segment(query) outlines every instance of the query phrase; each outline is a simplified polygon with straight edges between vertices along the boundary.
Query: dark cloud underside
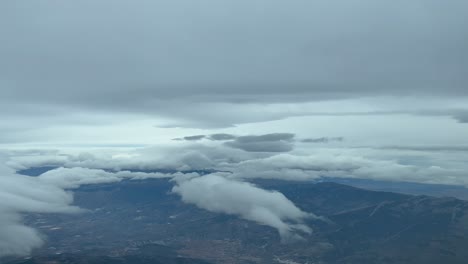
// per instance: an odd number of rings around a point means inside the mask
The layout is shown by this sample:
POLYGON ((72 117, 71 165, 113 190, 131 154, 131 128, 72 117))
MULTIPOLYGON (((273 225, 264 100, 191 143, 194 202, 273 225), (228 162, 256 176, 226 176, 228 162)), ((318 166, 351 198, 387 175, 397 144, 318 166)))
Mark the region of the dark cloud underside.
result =
POLYGON ((467 1, 416 0, 412 1, 337 0, 331 1, 253 1, 185 1, 46 1, 3 1, 0 5, 0 28, 2 41, 0 45, 0 83, 2 91, 1 103, 47 104, 82 108, 159 113, 166 116, 191 117, 191 111, 183 107, 186 103, 202 102, 259 103, 311 101, 381 95, 399 95, 420 96, 431 95, 454 96, 467 96, 468 38, 466 19, 467 1))
POLYGON ((225 142, 225 145, 229 146, 229 147, 241 149, 245 151, 252 152, 290 152, 293 148, 293 140, 296 135, 289 133, 274 133, 270 134, 261 135, 239 136, 234 140, 225 142))
POLYGON ((323 143, 336 142, 340 142, 344 140, 344 138, 342 137, 322 137, 320 138, 309 138, 301 140, 301 142, 306 143, 323 143))
POLYGON ((213 134, 209 136, 209 139, 215 141, 221 141, 232 140, 236 138, 236 136, 231 134, 226 134, 222 133, 220 134, 213 134))

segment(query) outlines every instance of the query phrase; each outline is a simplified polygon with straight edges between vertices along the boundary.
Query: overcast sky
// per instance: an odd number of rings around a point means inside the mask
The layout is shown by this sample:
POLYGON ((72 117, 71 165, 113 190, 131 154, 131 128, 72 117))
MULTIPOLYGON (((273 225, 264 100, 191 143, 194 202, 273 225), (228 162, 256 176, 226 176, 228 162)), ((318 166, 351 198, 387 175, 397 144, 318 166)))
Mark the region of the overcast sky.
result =
POLYGON ((468 144, 468 94, 468 29, 465 17, 468 3, 462 0, 440 1, 436 0, 394 1, 361 0, 285 1, 270 0, 134 1, 111 0, 93 1, 20 1, 0 2, 0 90, 1 144, 151 144, 165 142, 174 137, 209 131, 244 133, 289 132, 313 136, 343 136, 358 144, 468 144))

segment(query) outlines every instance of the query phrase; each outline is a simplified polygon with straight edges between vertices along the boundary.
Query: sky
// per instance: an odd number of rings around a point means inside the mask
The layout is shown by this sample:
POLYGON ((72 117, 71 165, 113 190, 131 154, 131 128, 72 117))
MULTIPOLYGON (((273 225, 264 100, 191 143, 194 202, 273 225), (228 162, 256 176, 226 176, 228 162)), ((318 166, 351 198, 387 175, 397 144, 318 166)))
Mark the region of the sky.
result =
POLYGON ((329 176, 445 184, 468 186, 468 23, 466 19, 467 0, 416 0, 412 1, 352 0, 281 1, 277 0, 174 0, 168 1, 72 0, 10 1, 0 1, 0 196, 19 198, 10 204, 0 204, 0 223, 15 228, 32 242, 27 246, 6 228, 0 228, 0 250, 0 254, 26 254, 43 242, 37 232, 21 224, 21 214, 29 212, 76 213, 70 190, 86 184, 156 177, 171 178, 175 184, 174 191, 184 201, 212 211, 222 210, 192 190, 206 189, 205 193, 239 209, 224 212, 276 228, 282 236, 306 235, 310 230, 302 224, 304 218, 313 216, 313 212, 303 212, 280 193, 270 193, 245 181, 252 178, 311 180, 329 176), (219 172, 210 175, 134 174, 127 170, 140 169, 186 171, 200 168, 219 172), (35 180, 16 174, 16 170, 45 165, 59 167, 35 180), (243 200, 225 199, 213 188, 214 184, 238 194, 252 194, 252 205, 243 200), (276 198, 283 206, 275 210, 265 201, 276 198), (31 202, 44 199, 40 206, 31 202), (32 186, 41 186, 39 194, 32 186), (108 174, 105 169, 120 171, 108 174), (290 211, 294 219, 286 219, 290 211))
POLYGON ((157 144, 178 136, 205 131, 238 131, 244 133, 288 132, 322 136, 331 134, 346 137, 358 144, 410 144, 467 144, 468 97, 468 34, 464 10, 468 8, 466 1, 458 0, 374 1, 368 0, 297 1, 260 0, 252 1, 188 1, 108 1, 2 1, 0 11, 0 57, 0 76, 1 144, 157 144))

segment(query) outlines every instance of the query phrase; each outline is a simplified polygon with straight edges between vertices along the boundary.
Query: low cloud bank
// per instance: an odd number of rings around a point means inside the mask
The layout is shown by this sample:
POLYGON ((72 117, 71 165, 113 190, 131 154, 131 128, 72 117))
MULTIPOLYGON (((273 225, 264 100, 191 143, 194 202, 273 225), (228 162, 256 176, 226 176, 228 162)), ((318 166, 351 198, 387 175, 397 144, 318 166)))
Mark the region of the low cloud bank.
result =
MULTIPOLYGON (((305 181, 329 177, 354 178, 468 186, 468 180, 466 176, 468 153, 464 147, 451 148, 440 146, 433 148, 406 147, 376 148, 361 147, 357 148, 313 147, 274 153, 271 149, 293 145, 295 134, 278 133, 253 136, 235 136, 228 134, 209 135, 203 140, 172 146, 135 149, 99 150, 81 152, 67 150, 55 151, 32 151, 0 152, 0 255, 26 255, 34 248, 41 245, 41 237, 36 231, 22 224, 20 214, 33 212, 50 213, 75 213, 81 211, 72 205, 73 197, 69 190, 85 185, 152 178, 173 178, 176 185, 173 190, 186 202, 210 211, 234 215, 277 229, 284 240, 305 235, 311 231, 303 222, 313 214, 302 211, 280 193, 267 191, 244 181, 257 178, 305 181), (59 167, 35 177, 29 177, 15 174, 15 170, 41 166, 59 167)), ((313 139, 319 142, 324 140, 313 139)))
POLYGON ((149 173, 125 171, 113 172, 109 172, 99 169, 92 169, 77 167, 73 168, 58 168, 44 173, 39 176, 38 180, 45 183, 65 189, 72 189, 80 187, 81 185, 96 184, 118 182, 127 179, 138 180, 138 179, 161 178, 170 178, 176 176, 182 175, 182 173, 169 174, 161 173, 149 173))
MULTIPOLYGON (((79 167, 109 171, 132 171, 139 170, 147 172, 158 172, 163 173, 181 171, 207 173, 217 171, 231 172, 230 178, 262 178, 292 180, 311 180, 323 177, 359 178, 380 180, 457 185, 468 186, 468 178, 466 177, 468 153, 464 147, 446 148, 440 146, 433 148, 347 148, 325 147, 294 150, 287 152, 252 152, 226 146, 223 141, 218 143, 209 145, 194 143, 179 145, 168 148, 149 148, 133 150, 118 150, 112 153, 94 151, 90 153, 77 153, 73 154, 61 153, 45 155, 20 155, 10 158, 8 165, 17 170, 21 169, 40 166, 47 166, 52 164, 67 168, 79 167)), ((249 137, 239 140, 243 143, 252 142, 257 143, 260 136, 253 138, 249 137)), ((285 140, 288 136, 277 136, 280 140, 285 140)))

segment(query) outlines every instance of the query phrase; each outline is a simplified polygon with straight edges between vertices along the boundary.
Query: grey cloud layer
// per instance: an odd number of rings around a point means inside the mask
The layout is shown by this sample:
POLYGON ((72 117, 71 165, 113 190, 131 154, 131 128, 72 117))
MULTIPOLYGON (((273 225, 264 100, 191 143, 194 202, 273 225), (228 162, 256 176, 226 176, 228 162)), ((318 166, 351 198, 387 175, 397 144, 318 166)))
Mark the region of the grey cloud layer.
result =
POLYGON ((229 111, 212 111, 247 103, 278 103, 386 95, 467 97, 468 40, 464 10, 468 9, 466 1, 417 0, 413 1, 321 1, 230 1, 132 1, 101 1, 57 2, 48 0, 35 3, 3 1, 0 5, 0 29, 3 40, 0 45, 0 85, 2 90, 1 105, 7 109, 16 109, 15 114, 48 112, 47 107, 56 106, 67 109, 94 110, 158 114, 173 119, 174 124, 190 126, 227 126, 238 123, 281 118, 292 114, 279 111, 266 114, 252 111, 239 115, 239 108, 229 111))
POLYGON ((340 142, 344 140, 344 138, 342 137, 330 137, 332 138, 326 137, 322 137, 320 138, 309 138, 301 140, 301 142, 306 143, 326 143, 336 141, 336 142, 340 142))
POLYGON ((289 133, 273 133, 257 136, 252 135, 250 136, 240 136, 231 141, 228 141, 224 143, 227 146, 244 150, 250 152, 290 152, 293 148, 293 140, 296 135, 289 133))
POLYGON ((176 138, 173 140, 179 140, 194 141, 200 140, 205 138, 207 136, 203 135, 195 135, 193 136, 188 136, 181 138, 176 138))
MULTIPOLYGON (((234 148, 241 149, 248 152, 288 152, 293 150, 294 146, 293 144, 296 140, 294 134, 290 133, 272 133, 268 134, 260 135, 236 136, 231 134, 213 134, 208 136, 204 135, 189 136, 173 139, 175 140, 196 141, 204 139, 209 139, 215 141, 224 141, 224 145, 234 148)), ((341 142, 345 139, 342 137, 323 137, 319 138, 306 138, 299 141, 303 143, 320 143, 341 142)))
POLYGON ((237 136, 230 134, 223 133, 219 133, 217 134, 205 135, 201 135, 187 136, 180 138, 176 138, 172 140, 183 141, 183 140, 187 141, 196 141, 204 139, 208 139, 214 141, 220 141, 233 140, 237 138, 237 136))
POLYGON ((272 133, 268 134, 260 135, 236 136, 231 134, 213 134, 208 136, 204 135, 187 136, 182 138, 177 138, 173 140, 198 141, 206 138, 210 140, 217 141, 224 141, 224 145, 228 146, 232 148, 240 149, 249 152, 290 152, 293 148, 293 144, 295 135, 291 133, 272 133))
POLYGON ((236 136, 231 134, 221 133, 219 134, 213 134, 209 136, 210 141, 211 140, 218 141, 232 140, 236 138, 236 136))

